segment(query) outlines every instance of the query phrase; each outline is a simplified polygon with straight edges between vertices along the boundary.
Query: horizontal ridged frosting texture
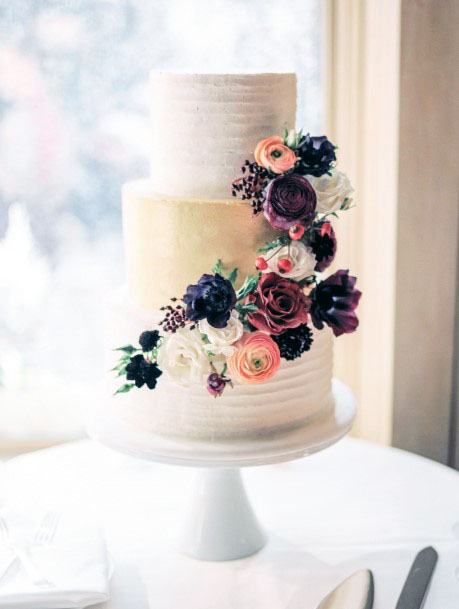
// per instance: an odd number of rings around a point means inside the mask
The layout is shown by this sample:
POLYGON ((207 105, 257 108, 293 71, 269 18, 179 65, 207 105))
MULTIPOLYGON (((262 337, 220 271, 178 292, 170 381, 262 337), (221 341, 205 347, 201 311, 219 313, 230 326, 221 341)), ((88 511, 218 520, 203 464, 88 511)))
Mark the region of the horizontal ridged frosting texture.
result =
POLYGON ((288 73, 245 74, 176 74, 152 71, 150 75, 151 99, 151 178, 154 191, 164 195, 189 197, 222 198, 230 196, 231 183, 240 173, 240 169, 245 160, 251 157, 258 141, 270 135, 282 134, 285 128, 295 128, 296 108, 296 75, 288 73))
POLYGON ((239 267, 239 284, 247 274, 256 272, 254 265, 258 247, 277 236, 261 214, 255 217, 248 203, 234 199, 216 200, 169 198, 161 197, 152 193, 150 184, 145 179, 125 184, 123 188, 123 228, 125 248, 125 262, 130 296, 139 306, 157 308, 169 304, 170 297, 181 297, 190 283, 196 282, 203 273, 209 273, 219 257, 227 268, 239 267))
MULTIPOLYGON (((333 338, 330 329, 314 332, 314 341, 310 350, 292 362, 282 361, 281 367, 274 378, 261 385, 252 385, 235 384, 234 388, 227 387, 223 395, 215 399, 208 394, 204 386, 182 387, 173 382, 164 374, 160 377, 157 387, 150 392, 146 387, 112 397, 113 413, 120 417, 133 427, 167 436, 206 439, 236 438, 264 436, 296 427, 319 415, 332 406, 333 402, 331 387, 333 356, 333 338)), ((155 327, 160 313, 135 307, 121 294, 117 294, 107 310, 106 336, 107 350, 111 358, 107 365, 113 366, 113 348, 136 340, 141 331, 155 327)), ((112 393, 121 383, 120 378, 115 383, 110 379, 108 393, 112 393)))

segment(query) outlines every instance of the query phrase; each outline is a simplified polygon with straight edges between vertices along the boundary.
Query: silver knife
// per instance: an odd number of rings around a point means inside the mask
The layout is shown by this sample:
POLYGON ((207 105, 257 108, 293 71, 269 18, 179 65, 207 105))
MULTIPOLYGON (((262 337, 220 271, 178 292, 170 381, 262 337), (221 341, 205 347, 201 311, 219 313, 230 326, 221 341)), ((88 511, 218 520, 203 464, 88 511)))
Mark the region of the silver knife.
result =
POLYGON ((411 567, 397 603, 396 609, 421 609, 424 604, 430 582, 439 556, 433 547, 426 547, 417 554, 411 567))
POLYGON ((322 600, 317 609, 372 609, 374 596, 374 584, 372 572, 368 570, 361 570, 354 573, 345 580, 336 588, 322 600))

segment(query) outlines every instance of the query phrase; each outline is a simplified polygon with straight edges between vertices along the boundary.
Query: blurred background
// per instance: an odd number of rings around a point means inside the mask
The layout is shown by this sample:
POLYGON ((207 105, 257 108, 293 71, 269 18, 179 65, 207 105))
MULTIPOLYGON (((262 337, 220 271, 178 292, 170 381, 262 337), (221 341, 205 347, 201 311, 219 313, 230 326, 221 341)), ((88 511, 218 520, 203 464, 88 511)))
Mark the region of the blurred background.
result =
POLYGON ((102 303, 107 292, 123 283, 120 201, 121 183, 148 174, 148 73, 151 68, 197 71, 296 70, 300 80, 299 120, 315 133, 323 129, 322 11, 319 0, 293 0, 287 12, 275 1, 208 2, 124 0, 20 1, 0 0, 0 371, 0 443, 6 448, 37 446, 76 437, 83 433, 83 405, 91 402, 95 384, 103 377, 102 303))
POLYGON ((458 221, 457 128, 459 5, 454 2, 391 0, 197 0, 65 0, 0 0, 0 449, 6 454, 69 440, 84 435, 84 411, 93 401, 94 387, 104 375, 102 318, 105 294, 124 283, 120 214, 121 183, 148 174, 148 73, 151 68, 192 71, 296 71, 299 79, 298 125, 315 134, 326 132, 339 146, 339 159, 356 187, 357 209, 340 223, 340 262, 357 272, 363 297, 360 333, 337 341, 336 373, 353 387, 361 403, 354 434, 384 444, 394 444, 453 465, 458 465, 456 306, 458 221))

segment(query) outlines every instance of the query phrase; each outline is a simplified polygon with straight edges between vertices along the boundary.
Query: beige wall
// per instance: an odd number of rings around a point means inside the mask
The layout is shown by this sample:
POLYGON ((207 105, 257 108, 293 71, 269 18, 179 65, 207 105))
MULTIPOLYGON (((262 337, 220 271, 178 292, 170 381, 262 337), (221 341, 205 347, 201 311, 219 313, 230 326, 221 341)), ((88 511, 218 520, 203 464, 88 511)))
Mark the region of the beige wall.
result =
POLYGON ((360 309, 361 327, 358 333, 337 341, 336 373, 350 384, 358 395, 360 407, 354 433, 377 442, 395 444, 444 461, 447 457, 452 389, 455 283, 457 259, 458 161, 458 60, 459 2, 445 0, 330 0, 328 7, 329 48, 328 59, 329 83, 328 100, 329 134, 339 145, 341 167, 348 172, 356 187, 357 209, 338 222, 340 252, 338 264, 355 270, 364 293, 360 309))
POLYGON ((402 0, 401 20, 399 168, 395 346, 394 405, 394 444, 442 461, 447 462, 452 397, 454 328, 457 261, 459 180, 459 2, 451 0, 427 1, 402 0))
POLYGON ((360 405, 354 431, 356 435, 381 443, 390 443, 392 434, 392 392, 395 285, 396 206, 398 153, 399 43, 400 10, 398 2, 371 0, 334 0, 329 3, 329 82, 328 101, 329 133, 339 146, 340 167, 349 174, 356 190, 355 197, 357 208, 336 222, 339 241, 337 266, 351 269, 358 277, 358 285, 364 293, 359 307, 360 328, 357 333, 339 339, 336 343, 336 375, 346 381, 356 392, 360 405))

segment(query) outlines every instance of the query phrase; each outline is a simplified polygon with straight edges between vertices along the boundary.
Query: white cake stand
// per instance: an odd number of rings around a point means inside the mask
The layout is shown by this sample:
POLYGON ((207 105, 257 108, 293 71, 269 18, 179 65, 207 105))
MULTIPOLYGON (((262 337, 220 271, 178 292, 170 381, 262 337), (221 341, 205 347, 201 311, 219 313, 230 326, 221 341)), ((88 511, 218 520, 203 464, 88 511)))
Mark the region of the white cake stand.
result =
POLYGON ((133 429, 114 416, 108 416, 106 407, 101 408, 95 415, 88 431, 92 438, 115 450, 140 458, 164 463, 198 468, 190 505, 179 542, 180 551, 197 559, 215 561, 229 560, 246 557, 260 550, 266 544, 266 537, 249 502, 241 477, 240 468, 288 461, 306 456, 327 448, 342 438, 351 428, 355 415, 355 399, 349 387, 334 379, 333 388, 335 407, 320 417, 299 428, 273 436, 253 440, 229 441, 189 441, 161 437, 133 429))

